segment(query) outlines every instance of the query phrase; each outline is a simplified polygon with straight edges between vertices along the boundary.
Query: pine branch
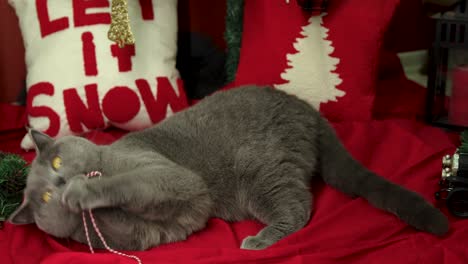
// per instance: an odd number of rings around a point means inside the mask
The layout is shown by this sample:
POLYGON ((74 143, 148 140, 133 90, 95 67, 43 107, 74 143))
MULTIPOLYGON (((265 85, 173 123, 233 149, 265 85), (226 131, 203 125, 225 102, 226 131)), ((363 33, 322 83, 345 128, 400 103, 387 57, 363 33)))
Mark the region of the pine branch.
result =
POLYGON ((227 79, 227 82, 230 82, 234 80, 236 75, 239 61, 241 45, 243 26, 243 16, 244 0, 227 0, 226 17, 226 28, 224 36, 227 46, 227 54, 225 67, 227 79))
POLYGON ((460 135, 461 144, 460 144, 459 148, 458 148, 460 152, 468 153, 468 130, 464 130, 460 135))
POLYGON ((29 171, 29 167, 27 166, 27 162, 19 156, 15 155, 0 153, 0 222, 6 220, 14 211, 21 203, 22 199, 22 194, 26 184, 26 177, 29 171))

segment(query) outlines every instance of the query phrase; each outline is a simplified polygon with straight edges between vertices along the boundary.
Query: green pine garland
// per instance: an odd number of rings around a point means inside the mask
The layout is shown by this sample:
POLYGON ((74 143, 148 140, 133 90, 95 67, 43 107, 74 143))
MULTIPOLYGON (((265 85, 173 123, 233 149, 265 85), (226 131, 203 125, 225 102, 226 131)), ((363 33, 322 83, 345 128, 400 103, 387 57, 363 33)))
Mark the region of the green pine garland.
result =
POLYGON ((22 202, 23 193, 26 183, 26 179, 29 169, 26 161, 17 155, 0 153, 0 222, 5 221, 22 202))
POLYGON ((227 0, 226 17, 226 29, 224 35, 227 47, 227 54, 225 68, 227 78, 227 82, 232 82, 235 78, 238 66, 240 54, 243 25, 243 14, 244 0, 227 0))
POLYGON ((460 133, 460 139, 461 143, 458 149, 460 152, 467 153, 468 151, 468 130, 464 130, 464 131, 460 133))

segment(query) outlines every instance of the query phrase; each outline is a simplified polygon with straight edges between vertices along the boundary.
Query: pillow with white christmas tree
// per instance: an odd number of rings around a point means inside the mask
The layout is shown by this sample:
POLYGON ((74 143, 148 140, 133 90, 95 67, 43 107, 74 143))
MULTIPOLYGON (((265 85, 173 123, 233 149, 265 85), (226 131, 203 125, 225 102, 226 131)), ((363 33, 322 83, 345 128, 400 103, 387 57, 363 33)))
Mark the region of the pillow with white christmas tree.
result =
MULTIPOLYGON (((111 0, 9 0, 18 17, 26 51, 27 77, 27 106, 28 122, 30 127, 44 132, 53 137, 59 137, 72 134, 81 134, 91 130, 102 129, 112 126, 127 130, 137 130, 145 128, 188 106, 183 84, 175 67, 175 60, 177 49, 177 0, 129 0, 127 9, 131 28, 136 44, 121 47, 107 38, 111 22, 111 0)), ((25 149, 31 149, 34 145, 27 134, 20 145, 25 149)))
POLYGON ((270 85, 304 99, 322 112, 324 116, 333 121, 348 120, 370 120, 375 94, 375 88, 379 56, 382 40, 399 0, 350 0, 330 1, 326 13, 318 15, 302 9, 296 1, 276 0, 245 0, 243 19, 243 28, 239 62, 235 80, 228 87, 250 84, 270 85))

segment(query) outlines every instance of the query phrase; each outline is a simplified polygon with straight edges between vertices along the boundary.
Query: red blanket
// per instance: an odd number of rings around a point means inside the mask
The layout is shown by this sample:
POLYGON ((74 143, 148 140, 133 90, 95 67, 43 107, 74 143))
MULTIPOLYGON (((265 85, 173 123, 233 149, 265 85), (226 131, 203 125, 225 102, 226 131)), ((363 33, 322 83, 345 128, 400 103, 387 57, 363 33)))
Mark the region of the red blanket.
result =
MULTIPOLYGON (((142 252, 131 252, 140 257, 144 263, 282 263, 286 264, 305 263, 323 264, 336 263, 356 264, 367 263, 388 263, 463 264, 468 263, 468 247, 466 242, 468 235, 468 221, 451 217, 451 231, 447 236, 440 238, 415 230, 388 213, 372 208, 363 198, 352 199, 317 181, 313 189, 315 196, 314 213, 310 222, 304 229, 282 240, 269 249, 262 251, 247 251, 238 249, 244 236, 256 234, 263 226, 255 221, 231 223, 218 219, 210 220, 206 229, 191 236, 186 241, 161 246, 142 252)), ((401 108, 405 103, 400 99, 392 102, 399 102, 398 107, 392 110, 388 101, 397 99, 386 92, 386 109, 380 109, 380 116, 386 119, 367 122, 347 122, 333 124, 348 150, 367 167, 392 181, 405 186, 422 194, 430 201, 436 203, 433 197, 440 176, 442 155, 453 152, 457 144, 450 135, 437 128, 415 121, 418 112, 411 108, 401 108)), ((137 263, 132 260, 103 251, 93 254, 89 253, 86 245, 48 236, 33 225, 17 226, 7 224, 0 232, 0 263, 67 263, 137 263)), ((30 161, 35 153, 24 153, 19 150, 19 143, 24 132, 22 128, 22 107, 1 106, 0 139, 0 150, 19 153, 30 161)), ((123 134, 119 131, 94 132, 87 136, 94 141, 103 144, 111 142, 123 134)), ((395 79, 389 82, 382 80, 380 88, 415 86, 406 80, 394 87, 395 79)), ((397 91, 393 89, 395 96, 399 96, 397 91)), ((446 208, 441 209, 448 215, 446 208)))

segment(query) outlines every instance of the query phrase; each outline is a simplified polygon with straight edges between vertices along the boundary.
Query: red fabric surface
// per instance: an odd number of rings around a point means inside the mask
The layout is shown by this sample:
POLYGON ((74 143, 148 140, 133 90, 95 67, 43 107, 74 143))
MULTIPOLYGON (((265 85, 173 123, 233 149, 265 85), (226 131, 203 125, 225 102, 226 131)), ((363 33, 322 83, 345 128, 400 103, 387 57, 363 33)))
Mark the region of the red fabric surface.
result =
MULTIPOLYGON (((340 60, 335 71, 343 81, 336 88, 345 92, 344 96, 320 105, 320 111, 331 120, 337 121, 348 120, 368 120, 372 118, 371 110, 374 103, 375 91, 375 85, 379 55, 385 33, 396 8, 400 0, 377 1, 373 0, 342 0, 340 1, 330 1, 327 11, 328 15, 323 17, 323 26, 329 30, 327 40, 331 41, 334 50, 330 55, 340 60)), ((289 66, 286 54, 298 54, 294 44, 297 38, 301 36, 301 28, 307 24, 311 14, 298 7, 296 1, 292 1, 288 4, 283 1, 257 0, 255 1, 246 1, 244 11, 244 23, 239 63, 235 81, 235 86, 253 83, 263 85, 283 84, 287 82, 281 75, 289 66)), ((299 83, 308 81, 307 80, 294 80, 299 83)), ((309 58, 313 60, 322 58, 309 58)))
MULTIPOLYGON (((323 264, 400 263, 455 264, 468 263, 468 247, 465 242, 468 235, 468 220, 461 220, 450 216, 452 226, 449 234, 442 238, 416 231, 389 214, 373 208, 362 199, 351 199, 318 181, 312 189, 315 195, 314 212, 310 223, 302 230, 281 241, 268 250, 256 252, 239 250, 239 244, 244 236, 256 234, 263 226, 255 221, 228 223, 219 219, 211 219, 206 229, 193 235, 186 241, 162 246, 143 252, 135 252, 145 263, 274 263, 293 264, 306 263, 323 264)), ((380 59, 383 63, 377 84, 376 97, 373 108, 374 121, 332 123, 350 152, 367 167, 385 177, 420 193, 432 202, 440 175, 440 162, 443 155, 453 152, 457 143, 456 136, 417 121, 423 113, 424 89, 405 78, 393 53, 384 53, 380 59)), ((86 245, 51 237, 39 230, 33 225, 15 227, 7 223, 0 233, 0 264, 41 263, 51 264, 66 263, 137 263, 131 260, 102 251, 97 254, 90 254, 86 245)), ((25 122, 24 108, 0 104, 0 150, 19 154, 29 161, 34 158, 34 152, 24 152, 18 147, 25 132, 25 122)), ((125 133, 119 130, 92 131, 86 136, 98 144, 108 144, 125 133)), ((257 79, 262 79, 261 68, 255 67, 251 74, 258 73, 257 79)), ((276 56, 273 52, 268 56, 276 56)))
MULTIPOLYGON (((133 252, 146 263, 280 263, 288 264, 303 263, 325 264, 334 263, 400 263, 455 264, 468 263, 468 246, 462 242, 468 235, 468 221, 450 217, 452 226, 450 234, 442 238, 414 230, 388 213, 375 209, 362 199, 352 199, 318 181, 313 186, 315 196, 314 213, 311 221, 305 228, 281 241, 271 248, 264 251, 244 251, 239 249, 240 242, 245 236, 254 234, 261 229, 262 225, 254 221, 246 221, 235 223, 228 223, 219 219, 211 219, 206 229, 193 235, 186 241, 156 247, 144 252, 133 252)), ((440 162, 443 155, 454 151, 455 145, 451 137, 441 130, 412 120, 396 118, 363 122, 342 122, 333 124, 345 145, 353 155, 370 169, 391 180, 420 193, 432 202, 440 175, 440 162)), ((0 255, 4 264, 17 263, 135 263, 134 261, 102 251, 94 255, 89 253, 86 245, 51 237, 38 230, 34 225, 22 226, 14 226, 7 223, 0 233, 0 255)), ((21 122, 17 122, 0 133, 0 150, 21 153, 29 160, 34 157, 34 152, 26 153, 19 151, 19 142, 24 131, 21 122)), ((87 137, 100 144, 109 143, 123 134, 122 131, 91 132, 87 137)), ((21 108, 11 108, 5 112, 5 107, 0 107, 2 116, 13 116, 21 114, 21 108)))

